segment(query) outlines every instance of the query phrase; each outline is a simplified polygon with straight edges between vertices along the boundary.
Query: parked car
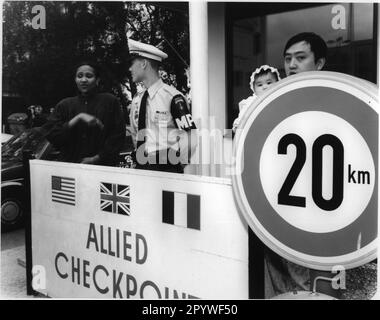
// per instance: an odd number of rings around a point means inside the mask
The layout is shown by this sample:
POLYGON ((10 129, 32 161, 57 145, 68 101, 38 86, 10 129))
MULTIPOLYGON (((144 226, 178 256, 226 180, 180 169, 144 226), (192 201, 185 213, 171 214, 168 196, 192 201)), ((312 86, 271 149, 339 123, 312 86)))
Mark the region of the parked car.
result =
POLYGON ((58 154, 49 142, 45 138, 41 128, 33 128, 17 134, 2 145, 1 182, 1 228, 2 232, 9 231, 22 226, 24 219, 26 206, 25 202, 26 196, 26 192, 24 183, 25 177, 25 171, 22 158, 24 150, 31 150, 34 158, 38 159, 51 160, 57 159, 58 154))
POLYGON ((13 136, 12 134, 2 133, 1 134, 1 143, 2 145, 12 138, 13 136))

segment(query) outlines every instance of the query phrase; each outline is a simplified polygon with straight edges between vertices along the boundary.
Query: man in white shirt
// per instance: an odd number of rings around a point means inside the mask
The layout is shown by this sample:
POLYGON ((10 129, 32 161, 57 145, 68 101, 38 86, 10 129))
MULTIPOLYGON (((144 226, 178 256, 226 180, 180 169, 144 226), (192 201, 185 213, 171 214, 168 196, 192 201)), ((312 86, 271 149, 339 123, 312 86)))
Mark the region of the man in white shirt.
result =
POLYGON ((132 78, 135 83, 143 83, 145 90, 136 94, 132 101, 130 119, 132 136, 136 150, 135 154, 136 168, 150 170, 183 173, 183 166, 187 164, 196 145, 196 127, 188 107, 187 100, 182 93, 173 87, 163 83, 159 75, 159 66, 163 59, 167 58, 167 54, 151 45, 129 39, 129 46, 132 78))

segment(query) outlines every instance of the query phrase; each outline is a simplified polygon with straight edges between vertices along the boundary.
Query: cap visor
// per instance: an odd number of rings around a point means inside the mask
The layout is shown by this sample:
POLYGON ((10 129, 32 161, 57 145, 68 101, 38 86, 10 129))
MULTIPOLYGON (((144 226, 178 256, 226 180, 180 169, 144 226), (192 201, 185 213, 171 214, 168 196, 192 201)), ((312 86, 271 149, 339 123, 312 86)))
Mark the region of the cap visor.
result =
POLYGON ((131 62, 132 60, 136 58, 140 58, 141 56, 141 55, 134 53, 131 54, 130 53, 127 59, 127 61, 131 62))

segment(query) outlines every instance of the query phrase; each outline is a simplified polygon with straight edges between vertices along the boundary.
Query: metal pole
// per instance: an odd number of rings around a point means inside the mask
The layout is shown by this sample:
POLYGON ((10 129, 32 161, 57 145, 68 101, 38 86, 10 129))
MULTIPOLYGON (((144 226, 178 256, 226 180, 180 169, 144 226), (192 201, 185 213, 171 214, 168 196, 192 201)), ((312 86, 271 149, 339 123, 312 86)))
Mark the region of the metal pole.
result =
MULTIPOLYGON (((208 19, 207 2, 203 1, 191 1, 189 4, 189 18, 190 40, 190 67, 191 87, 192 113, 193 117, 196 121, 199 128, 203 131, 209 130, 209 101, 208 90, 209 86, 208 81, 208 19)), ((201 139, 201 145, 198 145, 197 152, 201 155, 199 167, 202 175, 210 175, 210 142, 206 135, 204 135, 206 139, 201 139)))
POLYGON ((249 299, 265 299, 265 284, 264 277, 265 279, 264 256, 264 245, 261 241, 248 226, 249 244, 248 243, 249 256, 248 268, 249 276, 249 299))

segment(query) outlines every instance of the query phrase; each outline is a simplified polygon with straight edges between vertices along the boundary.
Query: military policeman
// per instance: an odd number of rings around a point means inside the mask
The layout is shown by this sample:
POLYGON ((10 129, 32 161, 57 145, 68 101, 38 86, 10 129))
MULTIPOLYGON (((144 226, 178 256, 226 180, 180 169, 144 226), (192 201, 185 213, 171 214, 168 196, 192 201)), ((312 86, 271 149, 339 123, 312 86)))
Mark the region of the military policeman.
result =
POLYGON ((150 170, 183 173, 183 165, 187 163, 195 149, 196 137, 196 127, 189 110, 186 98, 175 88, 164 83, 159 76, 159 66, 163 59, 167 58, 167 54, 151 45, 128 39, 131 65, 129 69, 131 73, 133 82, 143 84, 146 89, 137 93, 133 99, 130 114, 131 131, 135 149, 136 168, 150 170))

